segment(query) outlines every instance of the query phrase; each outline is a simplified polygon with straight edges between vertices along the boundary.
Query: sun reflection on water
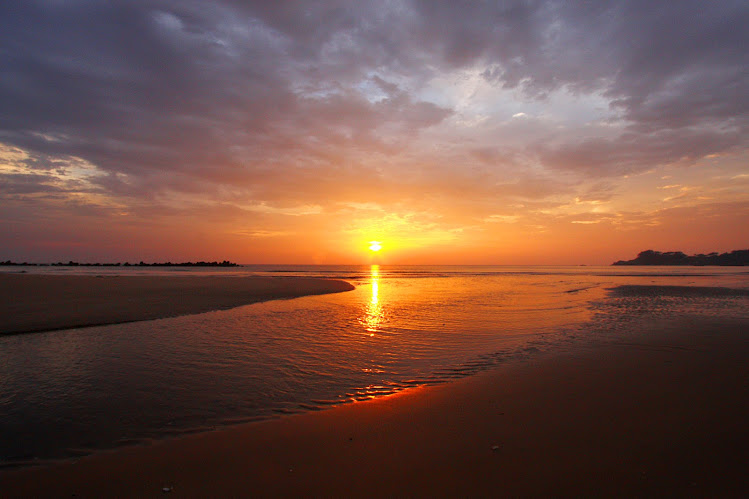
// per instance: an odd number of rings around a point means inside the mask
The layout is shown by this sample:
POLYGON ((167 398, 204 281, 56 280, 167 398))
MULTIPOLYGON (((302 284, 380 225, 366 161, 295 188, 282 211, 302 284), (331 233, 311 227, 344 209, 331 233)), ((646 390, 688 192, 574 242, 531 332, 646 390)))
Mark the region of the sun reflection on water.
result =
POLYGON ((371 336, 378 332, 385 318, 384 312, 380 298, 379 280, 380 281, 379 265, 372 265, 370 269, 371 291, 371 298, 365 309, 365 315, 360 321, 371 336))

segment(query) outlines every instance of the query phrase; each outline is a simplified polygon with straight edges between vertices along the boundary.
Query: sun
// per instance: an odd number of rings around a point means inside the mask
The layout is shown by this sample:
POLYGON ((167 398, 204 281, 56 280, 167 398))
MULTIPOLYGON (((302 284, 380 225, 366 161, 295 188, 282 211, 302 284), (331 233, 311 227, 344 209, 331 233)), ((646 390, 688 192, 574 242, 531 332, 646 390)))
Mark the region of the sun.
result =
POLYGON ((382 248, 382 244, 378 241, 370 241, 369 244, 370 244, 369 249, 374 252, 379 252, 382 248))

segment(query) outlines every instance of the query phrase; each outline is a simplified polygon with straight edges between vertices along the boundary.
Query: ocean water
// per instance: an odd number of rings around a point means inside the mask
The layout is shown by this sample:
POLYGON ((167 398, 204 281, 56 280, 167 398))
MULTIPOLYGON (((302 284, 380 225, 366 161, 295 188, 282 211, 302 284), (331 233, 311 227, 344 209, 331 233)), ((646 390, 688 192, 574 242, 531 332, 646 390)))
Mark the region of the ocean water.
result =
POLYGON ((270 418, 383 396, 418 385, 441 383, 471 375, 508 361, 551 351, 564 351, 622 336, 643 323, 695 316, 749 321, 749 269, 708 267, 468 267, 370 266, 247 266, 223 269, 59 267, 5 267, 1 271, 94 274, 323 276, 345 279, 357 287, 351 292, 268 302, 195 315, 117 325, 0 337, 0 466, 24 466, 47 460, 68 459, 94 452, 244 422, 270 418), (717 286, 735 291, 715 292, 717 286))

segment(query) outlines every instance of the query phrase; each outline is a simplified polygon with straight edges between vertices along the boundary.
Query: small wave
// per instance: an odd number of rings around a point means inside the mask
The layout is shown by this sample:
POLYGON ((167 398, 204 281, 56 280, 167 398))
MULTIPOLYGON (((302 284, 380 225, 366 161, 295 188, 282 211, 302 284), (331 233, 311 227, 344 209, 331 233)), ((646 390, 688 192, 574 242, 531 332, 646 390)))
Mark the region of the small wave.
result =
POLYGON ((310 402, 317 405, 324 406, 333 406, 341 404, 346 399, 325 400, 324 398, 323 400, 319 399, 314 399, 310 401, 310 402))
POLYGON ((318 405, 305 403, 298 403, 299 407, 305 410, 310 411, 318 411, 323 409, 324 408, 318 405))
POLYGON ((730 297, 749 296, 749 289, 720 287, 688 286, 646 285, 622 285, 610 289, 615 296, 630 297, 662 296, 679 297, 730 297))
POLYGON ((564 292, 569 294, 576 293, 587 290, 596 288, 599 286, 593 285, 589 286, 588 286, 567 290, 564 292))
POLYGON ((0 470, 8 470, 29 468, 48 464, 55 461, 50 460, 32 459, 24 459, 4 458, 7 460, 0 461, 0 470))

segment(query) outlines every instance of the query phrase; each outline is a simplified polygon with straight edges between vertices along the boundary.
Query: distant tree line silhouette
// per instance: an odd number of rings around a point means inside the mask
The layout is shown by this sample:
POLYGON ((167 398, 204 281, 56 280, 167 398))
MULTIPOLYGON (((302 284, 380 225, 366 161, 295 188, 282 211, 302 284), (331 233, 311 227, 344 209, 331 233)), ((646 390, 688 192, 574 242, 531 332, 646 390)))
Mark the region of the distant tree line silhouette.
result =
POLYGON ((651 250, 647 250, 639 253, 635 259, 626 261, 622 260, 616 262, 611 265, 668 265, 672 266, 676 265, 707 266, 744 266, 749 265, 749 250, 735 250, 728 253, 724 253, 720 254, 716 252, 705 254, 697 254, 689 256, 682 252, 662 252, 651 250))
POLYGON ((0 265, 9 266, 70 266, 93 267, 160 267, 235 267, 240 266, 236 263, 225 260, 221 262, 216 261, 210 262, 201 261, 197 262, 188 262, 174 263, 170 262, 156 263, 146 263, 142 261, 132 264, 128 262, 120 263, 82 263, 71 261, 65 263, 61 262, 45 264, 22 262, 24 263, 18 263, 8 260, 0 263, 0 265))

